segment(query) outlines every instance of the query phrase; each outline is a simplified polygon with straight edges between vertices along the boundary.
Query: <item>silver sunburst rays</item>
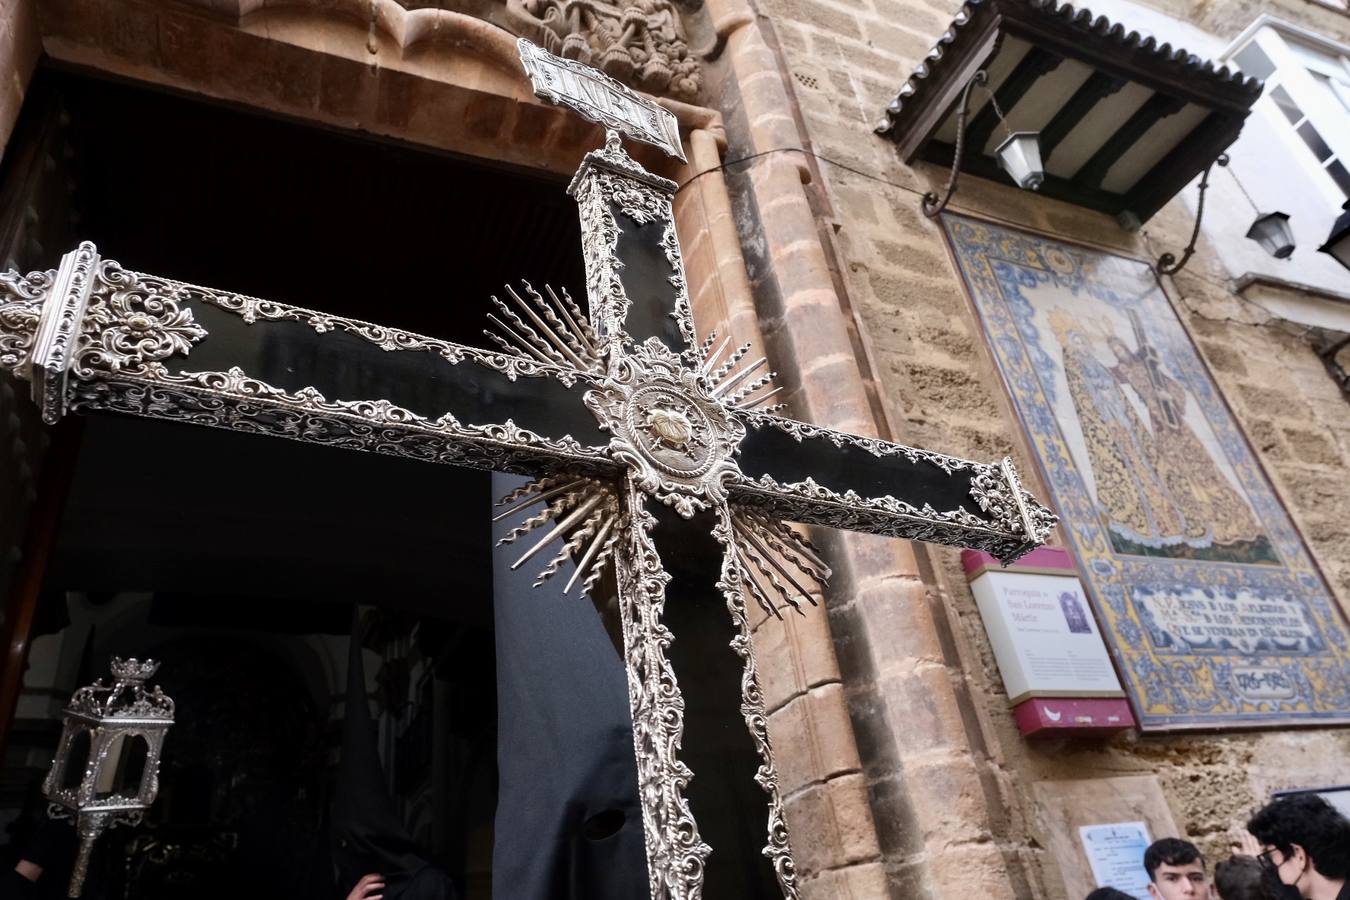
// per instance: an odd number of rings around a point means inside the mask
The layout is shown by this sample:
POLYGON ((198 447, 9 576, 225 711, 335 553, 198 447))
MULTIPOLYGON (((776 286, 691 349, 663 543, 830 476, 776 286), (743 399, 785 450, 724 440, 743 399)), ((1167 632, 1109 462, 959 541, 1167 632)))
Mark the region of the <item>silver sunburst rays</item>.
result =
MULTIPOLYGON (((570 559, 575 567, 562 592, 569 595, 577 585, 588 594, 612 564, 615 545, 631 523, 625 522, 616 486, 590 477, 562 474, 535 479, 501 498, 494 522, 524 516, 498 543, 498 547, 536 537, 511 568, 519 569, 553 544, 556 548, 534 583, 536 587, 559 573, 570 559)), ((784 607, 802 613, 802 600, 814 605, 831 572, 818 551, 800 531, 757 510, 731 508, 732 546, 748 592, 765 612, 781 618, 784 607)), ((565 290, 559 294, 546 285, 543 295, 525 281, 524 296, 509 286, 505 289, 514 306, 492 297, 500 315, 488 316, 498 331, 485 331, 504 351, 550 364, 595 373, 603 367, 603 345, 583 312, 565 290)), ((768 403, 782 388, 771 387, 774 373, 765 371, 765 357, 743 365, 752 345, 733 346, 729 337, 719 343, 714 333, 695 351, 698 374, 710 401, 727 409, 775 412, 783 405, 768 403)), ((700 433, 710 424, 693 410, 677 409, 668 396, 663 404, 652 400, 637 426, 653 444, 647 449, 659 456, 666 451, 704 447, 700 433)))
POLYGON ((498 542, 498 546, 510 544, 538 529, 552 525, 551 529, 525 552, 510 568, 518 569, 551 543, 562 540, 562 546, 543 569, 533 586, 537 587, 557 573, 568 559, 576 559, 575 570, 564 588, 565 596, 583 575, 582 590, 587 593, 602 576, 620 535, 618 494, 611 485, 591 478, 557 475, 534 480, 516 489, 501 499, 497 504, 508 508, 494 517, 494 522, 509 518, 541 503, 545 505, 514 528, 498 542))
MULTIPOLYGON (((562 593, 569 595, 578 582, 587 594, 603 576, 612 559, 613 549, 624 529, 617 492, 611 484, 591 478, 560 475, 534 480, 516 489, 497 502, 504 509, 494 517, 494 522, 535 511, 498 541, 498 546, 513 544, 540 529, 549 529, 512 564, 513 571, 523 566, 551 544, 562 542, 556 553, 541 570, 533 586, 537 587, 558 573, 569 558, 575 561, 575 568, 562 593)), ((781 619, 784 607, 803 613, 801 599, 815 606, 817 593, 823 590, 832 571, 806 536, 786 523, 758 511, 731 508, 731 522, 734 544, 746 587, 762 610, 781 619)))
MULTIPOLYGON (((497 330, 485 329, 483 333, 508 354, 530 357, 544 363, 587 371, 595 371, 602 362, 603 345, 579 306, 564 288, 560 294, 546 284, 542 295, 527 281, 522 280, 525 297, 510 285, 504 286, 511 305, 494 295, 490 299, 501 315, 490 313, 486 316, 497 330)), ((732 342, 728 336, 712 352, 718 333, 712 332, 699 349, 700 373, 707 381, 711 396, 731 408, 771 413, 784 409, 783 403, 764 405, 782 390, 780 386, 763 391, 772 384, 775 374, 767 371, 750 381, 751 376, 766 366, 768 358, 762 357, 745 366, 738 366, 753 346, 748 343, 739 345, 723 358, 732 342)))
POLYGON ((713 353, 709 353, 717 339, 717 333, 713 331, 698 350, 703 361, 700 370, 711 386, 711 395, 731 407, 768 413, 777 412, 784 408, 784 404, 761 405, 783 389, 777 386, 759 396, 752 396, 771 383, 776 373, 768 372, 753 381, 744 383, 747 378, 767 364, 767 358, 763 357, 742 368, 733 375, 733 371, 750 350, 752 345, 748 343, 740 345, 719 365, 719 361, 731 343, 731 337, 725 338, 713 353), (738 385, 742 385, 732 393, 728 393, 738 385))
POLYGON ((545 363, 586 371, 593 371, 601 363, 601 344, 582 311, 564 288, 561 299, 551 286, 545 285, 546 299, 526 281, 522 281, 528 301, 509 285, 505 288, 514 305, 509 305, 494 295, 491 299, 506 321, 490 313, 487 317, 502 333, 487 329, 483 332, 505 352, 534 358, 545 363))
POLYGON ((814 606, 816 602, 813 590, 823 591, 832 572, 807 537, 786 523, 760 512, 731 507, 731 522, 736 552, 740 560, 745 583, 761 609, 781 619, 781 607, 772 601, 775 594, 799 614, 804 614, 799 596, 814 606))

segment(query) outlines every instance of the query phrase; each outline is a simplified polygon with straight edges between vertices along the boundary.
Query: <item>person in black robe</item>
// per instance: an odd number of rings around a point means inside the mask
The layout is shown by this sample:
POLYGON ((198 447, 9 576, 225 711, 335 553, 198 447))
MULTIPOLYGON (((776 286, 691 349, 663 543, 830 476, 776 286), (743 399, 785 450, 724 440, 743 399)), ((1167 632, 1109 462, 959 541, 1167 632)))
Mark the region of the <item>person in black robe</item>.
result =
POLYGON ((412 840, 386 788, 367 699, 361 643, 355 615, 350 644, 341 758, 332 805, 330 829, 333 860, 337 871, 338 897, 360 900, 455 900, 459 897, 448 874, 428 860, 426 853, 412 840))
MULTIPOLYGON (((547 556, 512 571, 509 566, 525 551, 519 543, 493 549, 494 614, 497 666, 499 791, 494 833, 493 897, 505 900, 644 900, 650 896, 625 668, 592 603, 581 592, 562 596, 572 568, 570 563, 536 589, 531 586, 547 556)), ((493 495, 500 498, 525 482, 521 477, 493 473, 493 495)), ((494 524, 494 543, 507 533, 513 520, 494 524)))

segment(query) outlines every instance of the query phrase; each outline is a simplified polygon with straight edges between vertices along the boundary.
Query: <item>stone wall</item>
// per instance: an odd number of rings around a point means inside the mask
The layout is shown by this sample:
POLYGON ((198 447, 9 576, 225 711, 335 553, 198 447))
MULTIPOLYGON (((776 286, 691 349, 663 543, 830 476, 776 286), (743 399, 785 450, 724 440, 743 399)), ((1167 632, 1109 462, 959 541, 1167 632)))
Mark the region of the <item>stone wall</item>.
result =
POLYGON ((35 4, 30 0, 0 0, 0 79, 0 142, 0 155, 7 144, 17 120, 24 96, 41 51, 35 4))
MULTIPOLYGON (((861 322, 856 348, 878 385, 899 440, 984 459, 1011 453, 1030 479, 1035 473, 972 310, 936 225, 919 214, 919 194, 946 181, 946 169, 901 164, 892 145, 871 132, 887 101, 946 27, 957 4, 924 0, 759 0, 777 42, 806 148, 817 154, 808 171, 842 281, 842 305, 861 322)), ((1156 773, 1180 830, 1216 858, 1226 847, 1225 835, 1276 787, 1342 782, 1350 754, 1350 731, 1333 729, 1196 736, 1124 736, 1109 742, 1064 741, 1030 745, 1016 733, 991 650, 954 550, 920 549, 929 596, 938 600, 964 676, 961 697, 988 807, 979 841, 998 849, 1006 866, 1004 887, 1019 897, 1065 898, 1063 878, 1047 851, 1029 786, 1043 780, 1156 773)), ((1350 507, 1350 407, 1298 329, 1278 322, 1227 288, 1227 278, 1204 243, 1189 268, 1164 286, 1344 607, 1350 607, 1350 528, 1336 512, 1350 507)), ((1193 219, 1176 199, 1135 235, 1127 234, 1107 217, 974 178, 965 178, 953 208, 1147 260, 1185 245, 1193 219)), ((869 782, 871 800, 893 896, 972 896, 947 892, 928 882, 916 894, 904 874, 926 850, 910 836, 926 827, 921 793, 897 803, 868 764, 875 699, 888 695, 861 672, 844 680, 869 782)), ((1252 3, 1158 3, 1163 10, 1234 34, 1258 12, 1252 3)), ((1312 3, 1287 0, 1260 8, 1342 40, 1350 36, 1350 18, 1312 3)), ((844 616, 832 614, 840 657, 857 637, 844 616)), ((972 855, 971 885, 981 879, 980 859, 972 855)), ((959 796, 944 801, 964 815, 959 796)))

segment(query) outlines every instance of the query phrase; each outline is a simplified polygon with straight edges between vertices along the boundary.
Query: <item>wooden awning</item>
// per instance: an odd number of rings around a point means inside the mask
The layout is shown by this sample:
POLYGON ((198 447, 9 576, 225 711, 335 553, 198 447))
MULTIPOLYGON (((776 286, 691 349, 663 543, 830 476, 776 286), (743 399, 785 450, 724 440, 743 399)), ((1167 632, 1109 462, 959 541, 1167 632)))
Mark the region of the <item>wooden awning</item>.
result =
MULTIPOLYGON (((1040 193, 1117 216, 1126 227, 1137 227, 1175 195, 1236 139, 1250 107, 1262 91, 1262 82, 1126 28, 1090 11, 1049 0, 968 0, 947 31, 890 102, 876 131, 895 140, 906 163, 919 159, 951 166, 956 130, 956 106, 965 84, 982 68, 1012 131, 1039 131, 1046 176, 1040 193)), ((1006 134, 985 92, 976 89, 971 96, 963 172, 1006 181, 992 154, 1006 134)))

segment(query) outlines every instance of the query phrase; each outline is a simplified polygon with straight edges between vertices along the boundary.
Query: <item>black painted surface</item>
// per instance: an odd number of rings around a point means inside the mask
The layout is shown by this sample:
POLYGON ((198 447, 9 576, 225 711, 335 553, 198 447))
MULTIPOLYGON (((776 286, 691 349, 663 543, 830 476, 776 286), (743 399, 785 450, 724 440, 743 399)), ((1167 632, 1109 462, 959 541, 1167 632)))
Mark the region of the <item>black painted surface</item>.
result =
POLYGON ((668 507, 649 500, 648 506, 659 522, 652 534, 662 560, 672 579, 667 588, 664 621, 676 637, 667 652, 686 702, 685 729, 680 758, 695 772, 686 794, 704 841, 714 848, 707 864, 704 897, 709 900, 779 900, 783 897, 771 865, 761 852, 767 841, 767 796, 753 779, 761 761, 740 711, 742 662, 729 645, 735 633, 725 601, 715 584, 720 565, 721 547, 710 534, 715 520, 708 511, 686 521, 668 507))
POLYGON ((621 228, 615 252, 622 265, 620 276, 627 296, 632 302, 624 328, 639 345, 650 337, 657 337, 674 352, 681 352, 687 347, 674 314, 678 293, 669 279, 674 273, 661 245, 661 241, 667 222, 656 219, 641 225, 624 216, 617 206, 611 205, 611 212, 621 228))
POLYGON ((798 482, 810 477, 823 486, 840 493, 850 489, 865 497, 892 495, 920 507, 926 502, 938 511, 950 511, 962 507, 977 515, 983 515, 970 495, 970 471, 948 474, 934 464, 925 461, 913 462, 902 456, 878 457, 859 447, 848 445, 839 447, 824 437, 807 438, 799 442, 790 435, 774 427, 750 427, 742 444, 738 462, 743 473, 753 480, 766 473, 780 483, 798 482))
POLYGON ((432 351, 386 351, 363 338, 338 330, 320 334, 303 322, 261 320, 250 326, 238 315, 204 303, 188 303, 196 320, 208 333, 208 337, 194 347, 188 357, 175 357, 166 364, 190 372, 224 372, 237 365, 249 376, 291 392, 312 386, 329 401, 386 399, 430 420, 451 412, 462 425, 504 423, 507 419, 544 437, 557 439, 570 435, 586 446, 607 446, 608 440, 582 402, 583 383, 570 388, 550 377, 508 379, 504 374, 468 360, 453 366, 432 351))

